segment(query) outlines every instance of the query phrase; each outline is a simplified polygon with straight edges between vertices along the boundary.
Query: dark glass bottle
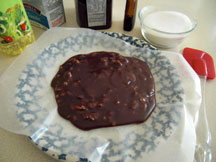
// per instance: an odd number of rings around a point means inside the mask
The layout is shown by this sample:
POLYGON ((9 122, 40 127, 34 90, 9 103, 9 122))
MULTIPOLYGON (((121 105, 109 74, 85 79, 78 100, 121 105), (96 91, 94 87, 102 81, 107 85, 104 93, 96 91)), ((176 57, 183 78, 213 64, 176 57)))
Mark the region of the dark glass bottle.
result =
POLYGON ((106 29, 111 27, 112 21, 112 0, 75 0, 76 12, 77 21, 80 27, 90 28, 95 29, 106 29))
POLYGON ((125 12, 124 23, 124 27, 123 25, 124 30, 129 31, 131 31, 133 29, 136 17, 136 16, 137 0, 127 0, 126 3, 125 12))

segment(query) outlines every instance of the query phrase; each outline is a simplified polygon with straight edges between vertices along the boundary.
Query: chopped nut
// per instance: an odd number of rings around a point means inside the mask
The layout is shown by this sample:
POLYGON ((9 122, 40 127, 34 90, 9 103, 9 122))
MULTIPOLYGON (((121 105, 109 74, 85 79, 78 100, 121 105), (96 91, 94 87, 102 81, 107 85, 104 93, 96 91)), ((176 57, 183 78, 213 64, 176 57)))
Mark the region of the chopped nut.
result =
POLYGON ((79 80, 75 81, 73 84, 76 88, 80 83, 82 81, 79 80))
POLYGON ((76 119, 77 121, 77 116, 73 115, 72 119, 75 121, 76 119))
POLYGON ((65 93, 63 92, 59 94, 61 95, 59 96, 65 96, 65 93))
POLYGON ((118 60, 117 59, 116 63, 121 66, 124 65, 118 60))
POLYGON ((69 118, 72 116, 68 115, 66 117, 67 119, 71 119, 69 118))
POLYGON ((134 100, 132 103, 132 109, 134 110, 138 108, 139 104, 138 102, 134 100))
POLYGON ((141 108, 146 109, 147 108, 147 104, 145 103, 143 103, 143 107, 141 108))
POLYGON ((127 63, 129 63, 129 60, 126 58, 124 58, 124 62, 127 63))
POLYGON ((111 124, 112 126, 116 126, 116 122, 112 122, 111 124))
POLYGON ((81 99, 81 103, 84 105, 87 105, 88 101, 87 99, 81 99))
POLYGON ((127 83, 127 85, 130 85, 131 83, 130 79, 127 83))
POLYGON ((92 109, 96 107, 97 105, 97 103, 95 102, 89 102, 88 105, 88 107, 92 109))
POLYGON ((77 84, 79 83, 75 82, 72 84, 76 87, 79 85, 77 84))
POLYGON ((83 114, 83 119, 87 119, 85 120, 89 119, 89 115, 87 114, 83 114))
POLYGON ((104 97, 103 99, 102 97, 102 103, 105 103, 108 99, 104 97))
POLYGON ((108 58, 101 58, 101 60, 104 64, 106 67, 108 64, 108 58))
POLYGON ((92 52, 92 56, 96 56, 98 54, 96 52, 92 52))
POLYGON ((98 119, 98 113, 91 113, 89 116, 90 120, 94 121, 94 120, 98 119))
POLYGON ((97 106, 101 108, 103 105, 102 103, 99 103, 97 106))
POLYGON ((57 87, 55 87, 55 91, 62 91, 62 89, 57 87))
POLYGON ((76 107, 75 105, 70 105, 70 109, 74 110, 76 107))
POLYGON ((84 95, 80 94, 82 95, 78 95, 77 98, 79 99, 83 99, 84 97, 84 95))
POLYGON ((67 95, 72 96, 72 92, 68 90, 66 92, 67 95))
POLYGON ((94 121, 95 120, 94 116, 90 114, 89 116, 90 120, 94 121))
POLYGON ((59 95, 57 94, 55 96, 57 100, 59 97, 59 95))
POLYGON ((147 100, 145 98, 141 98, 139 99, 141 102, 145 102, 147 100))
POLYGON ((136 96, 138 95, 138 92, 135 90, 134 89, 133 95, 136 96))
POLYGON ((118 100, 117 99, 115 103, 117 104, 120 104, 120 101, 118 100))
POLYGON ((109 69, 113 71, 115 69, 113 67, 109 67, 111 68, 109 69))
POLYGON ((62 64, 59 68, 59 69, 63 69, 63 68, 62 64))
POLYGON ((72 73, 69 71, 67 74, 68 78, 71 78, 72 77, 72 73))
POLYGON ((110 88, 106 91, 109 93, 113 92, 114 91, 110 88))
POLYGON ((68 84, 68 82, 63 82, 63 83, 66 87, 68 84))
POLYGON ((107 117, 105 116, 103 116, 103 120, 107 120, 107 117))
POLYGON ((86 110, 86 107, 83 105, 79 105, 75 107, 77 108, 75 109, 82 110, 86 110))
POLYGON ((80 61, 76 59, 75 58, 75 63, 78 64, 80 64, 80 61))

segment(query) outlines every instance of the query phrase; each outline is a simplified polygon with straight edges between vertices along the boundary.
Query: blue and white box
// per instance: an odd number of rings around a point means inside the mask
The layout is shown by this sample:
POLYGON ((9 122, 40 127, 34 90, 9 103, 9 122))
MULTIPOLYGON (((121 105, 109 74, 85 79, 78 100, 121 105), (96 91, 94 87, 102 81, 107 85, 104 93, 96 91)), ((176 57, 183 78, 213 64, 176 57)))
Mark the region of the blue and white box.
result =
POLYGON ((59 26, 66 22, 64 9, 63 2, 62 0, 23 0, 23 3, 26 10, 26 12, 29 18, 32 25, 46 29, 59 26))

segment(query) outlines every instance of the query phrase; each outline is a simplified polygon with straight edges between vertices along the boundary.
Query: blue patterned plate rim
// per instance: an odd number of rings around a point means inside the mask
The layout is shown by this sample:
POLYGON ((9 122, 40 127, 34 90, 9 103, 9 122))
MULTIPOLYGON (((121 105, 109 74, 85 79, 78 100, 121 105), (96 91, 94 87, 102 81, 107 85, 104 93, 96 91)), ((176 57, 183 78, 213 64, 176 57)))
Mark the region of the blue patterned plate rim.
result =
MULTIPOLYGON (((175 69, 170 63, 167 58, 160 56, 160 52, 159 50, 148 43, 144 41, 134 37, 123 34, 112 32, 102 32, 105 34, 122 40, 126 42, 127 42, 133 46, 138 47, 145 49, 150 49, 154 52, 155 56, 151 55, 155 62, 159 60, 163 60, 158 62, 161 66, 165 66, 170 74, 168 75, 171 75, 164 79, 166 79, 172 82, 173 87, 168 87, 164 82, 163 86, 165 86, 159 90, 159 93, 163 94, 164 100, 163 104, 169 102, 174 103, 179 101, 181 102, 183 101, 182 96, 184 94, 183 90, 180 85, 181 81, 177 79, 177 80, 172 78, 178 78, 177 74, 175 73, 175 69), (166 89, 170 89, 174 91, 176 92, 170 97, 163 93, 166 89), (175 90, 173 89, 177 87, 181 87, 179 89, 175 90), (174 94, 177 98, 172 98, 173 96, 174 94)), ((166 125, 162 125, 162 130, 166 131, 161 131, 155 129, 157 135, 163 137, 165 140, 169 138, 170 134, 168 134, 167 136, 166 129, 170 129, 171 130, 173 129, 173 125, 177 126, 179 121, 181 117, 181 112, 175 107, 170 107, 170 112, 164 112, 160 110, 160 113, 158 113, 158 116, 152 116, 154 122, 155 120, 157 124, 161 122, 158 118, 159 117, 169 118, 164 123, 162 122, 162 123, 166 125), (178 118, 176 120, 171 117, 169 113, 171 112, 174 113, 176 118, 178 118)), ((62 150, 59 152, 53 152, 49 144, 44 146, 39 145, 40 139, 35 140, 34 135, 30 137, 29 137, 40 149, 48 154, 53 157, 60 160, 70 160, 71 156, 67 154, 65 154, 62 150)), ((156 140, 157 136, 152 136, 150 141, 146 141, 146 144, 144 140, 144 142, 143 146, 147 144, 148 148, 144 146, 142 151, 146 151, 147 152, 152 151, 157 147, 158 143, 156 140)), ((118 153, 113 152, 115 153, 111 153, 103 155, 102 160, 102 161, 106 162, 109 161, 109 157, 118 154, 118 153)), ((76 162, 86 162, 91 161, 84 156, 80 156, 76 158, 76 162)), ((134 160, 140 156, 141 152, 139 150, 135 150, 137 151, 133 157, 132 154, 130 158, 134 159, 134 160)), ((111 148, 117 145, 114 142, 110 141, 110 144, 108 148, 111 148)), ((158 71, 156 70, 154 75, 158 75, 159 71, 164 69, 158 69, 158 71)), ((142 137, 137 136, 138 141, 142 140, 142 137)), ((150 128, 147 126, 142 126, 147 130, 150 128)), ((123 160, 128 157, 123 156, 122 159, 123 160)), ((128 139, 132 138, 130 135, 127 137, 128 139)), ((134 57, 140 57, 142 56, 138 55, 134 57)), ((160 107, 160 103, 156 106, 160 107)), ((51 44, 50 48, 54 46, 52 45, 51 44)), ((151 124, 155 124, 153 121, 151 124)), ((146 62, 145 58, 143 58, 146 62)), ((164 76, 159 76, 162 77, 164 76)), ((142 134, 145 135, 147 134, 142 134)))

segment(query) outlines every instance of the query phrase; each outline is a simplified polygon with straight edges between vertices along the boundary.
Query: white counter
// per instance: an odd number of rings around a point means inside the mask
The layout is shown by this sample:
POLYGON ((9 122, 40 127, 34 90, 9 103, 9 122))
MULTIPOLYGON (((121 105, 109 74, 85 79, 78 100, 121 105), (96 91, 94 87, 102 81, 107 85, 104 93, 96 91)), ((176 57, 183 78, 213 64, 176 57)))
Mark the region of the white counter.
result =
MULTIPOLYGON (((215 62, 216 58, 216 52, 215 48, 216 40, 216 0, 189 0, 191 1, 183 0, 160 0, 162 1, 154 0, 139 0, 138 5, 138 10, 143 7, 147 5, 156 5, 160 4, 172 6, 181 8, 186 9, 192 12, 195 17, 197 18, 198 26, 192 33, 178 48, 169 50, 174 51, 181 51, 185 47, 190 47, 202 50, 208 52, 213 58, 215 62)), ((51 162, 56 161, 45 154, 33 145, 26 136, 17 135, 7 132, 0 128, 0 162, 51 162)), ((215 115, 216 113, 216 108, 214 107, 216 104, 215 94, 216 90, 216 79, 207 81, 206 88, 206 102, 207 114, 211 132, 212 134, 212 144, 213 162, 216 161, 216 119, 215 115)), ((113 16, 112 27, 106 31, 118 32, 137 37, 138 38, 143 39, 140 30, 140 26, 139 21, 137 16, 134 29, 130 32, 123 31, 123 20, 124 16, 125 0, 113 0, 113 16)), ((66 27, 78 27, 76 20, 75 10, 74 5, 74 0, 64 0, 64 4, 66 15, 66 19, 67 23, 62 26, 66 27)), ((11 57, 1 54, 0 55, 0 74, 11 64, 16 57, 11 57)), ((33 27, 37 39, 45 30, 33 27)))

